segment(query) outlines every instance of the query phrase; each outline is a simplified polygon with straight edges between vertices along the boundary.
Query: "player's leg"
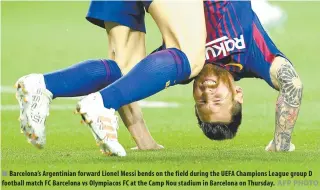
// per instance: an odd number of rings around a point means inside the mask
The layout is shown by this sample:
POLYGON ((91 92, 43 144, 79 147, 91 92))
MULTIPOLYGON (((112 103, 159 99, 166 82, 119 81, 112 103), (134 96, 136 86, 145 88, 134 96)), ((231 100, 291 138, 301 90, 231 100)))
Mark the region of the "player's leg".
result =
MULTIPOLYGON (((200 71, 204 63, 204 52, 206 33, 205 27, 203 5, 202 1, 192 1, 187 3, 183 3, 164 1, 156 1, 151 4, 149 10, 156 21, 163 35, 165 43, 168 43, 168 49, 157 52, 148 56, 137 64, 128 74, 109 86, 97 93, 89 95, 78 103, 77 109, 83 117, 87 118, 88 123, 95 122, 92 110, 101 110, 101 114, 105 114, 99 106, 103 104, 105 108, 112 108, 107 110, 117 110, 122 106, 147 97, 152 95, 170 86, 174 85, 197 75, 200 71), (177 14, 177 9, 184 10, 177 14)), ((111 146, 108 146, 110 152, 119 155, 111 146)), ((105 110, 106 118, 108 115, 105 110)))
MULTIPOLYGON (((138 52, 143 52, 145 54, 144 46, 140 46, 139 43, 144 45, 144 41, 138 42, 138 40, 129 40, 132 39, 139 38, 143 39, 145 36, 134 35, 138 33, 127 30, 128 28, 141 31, 141 27, 144 27, 144 16, 143 7, 141 10, 141 2, 136 2, 132 1, 124 2, 120 2, 112 2, 121 6, 123 10, 128 11, 126 15, 123 15, 123 11, 118 12, 116 11, 112 12, 112 16, 117 15, 119 16, 115 18, 114 22, 123 24, 129 28, 121 27, 109 23, 105 26, 107 30, 110 39, 109 43, 112 48, 110 48, 110 57, 116 61, 123 68, 123 72, 125 73, 142 58, 142 53, 138 52), (128 20, 123 20, 124 17, 128 20)), ((77 109, 80 113, 82 117, 89 125, 94 133, 97 140, 99 141, 100 147, 104 153, 109 153, 120 156, 124 156, 125 152, 121 145, 117 142, 117 124, 114 118, 114 111, 107 110, 103 106, 103 102, 95 101, 84 99, 78 105, 77 109), (112 130, 106 130, 104 126, 111 126, 112 130), (109 119, 105 119, 106 116, 109 119)), ((129 130, 134 137, 138 136, 143 140, 150 139, 155 145, 154 141, 145 127, 139 124, 141 128, 137 128, 135 121, 137 117, 139 122, 143 121, 141 110, 136 107, 129 107, 126 108, 128 109, 120 110, 122 116, 127 116, 123 120, 129 125, 135 123, 134 127, 129 127, 129 130), (130 118, 130 116, 134 116, 136 118, 130 118)), ((96 15, 90 13, 92 18, 89 19, 91 20, 97 19, 96 15)), ((104 2, 97 6, 99 9, 104 6, 105 2, 104 2)), ((103 20, 105 15, 102 15, 99 20, 103 20)), ((101 23, 96 23, 100 26, 101 26, 101 23)), ((139 140, 135 137, 136 142, 139 140)), ((136 78, 132 79, 136 81, 136 78)))
POLYGON ((117 23, 111 22, 104 22, 107 33, 108 39, 108 57, 116 62, 121 69, 123 75, 127 74, 134 66, 146 56, 145 41, 145 33, 140 31, 134 30, 126 26, 117 23))
MULTIPOLYGON (((123 75, 127 74, 132 68, 134 66, 146 56, 145 43, 145 33, 140 31, 133 30, 126 26, 125 26, 110 22, 105 22, 105 27, 107 31, 108 37, 109 46, 108 51, 108 57, 118 63, 118 64, 122 71, 123 75)), ((135 102, 128 105, 123 106, 118 110, 122 120, 136 143, 138 148, 141 150, 150 149, 158 149, 162 147, 156 143, 150 134, 146 126, 141 109, 137 102, 135 102)))
POLYGON ((97 91, 101 89, 110 84, 121 77, 121 71, 117 63, 112 60, 104 59, 99 59, 97 60, 88 60, 75 64, 70 67, 60 70, 49 73, 44 74, 44 81, 46 89, 50 91, 53 95, 53 98, 62 97, 70 97, 83 96, 97 91))
POLYGON ((16 96, 20 106, 20 118, 19 116, 21 130, 27 137, 28 141, 38 147, 42 147, 45 143, 45 135, 44 126, 46 118, 49 114, 49 105, 53 98, 62 97, 72 97, 86 95, 95 92, 111 83, 121 77, 121 72, 115 61, 102 59, 100 60, 89 60, 78 63, 70 67, 47 74, 32 74, 21 77, 16 83, 17 92, 16 96))
POLYGON ((206 33, 204 11, 204 6, 202 1, 188 1, 182 3, 178 1, 168 1, 154 0, 151 4, 148 10, 157 24, 161 32, 166 48, 176 48, 183 52, 188 59, 190 65, 191 71, 190 78, 196 77, 202 69, 205 61, 205 49, 206 33))
MULTIPOLYGON (((27 140, 38 147, 42 147, 45 142, 44 124, 47 116, 49 115, 49 105, 52 99, 56 97, 69 97, 85 95, 96 91, 106 86, 121 77, 121 71, 117 64, 112 60, 90 60, 81 62, 65 69, 46 74, 32 74, 22 77, 16 82, 17 92, 17 98, 21 107, 20 116, 21 131, 27 136, 27 140)), ((115 18, 126 18, 122 16, 112 14, 105 18, 106 19, 112 20, 115 18)), ((96 14, 97 10, 90 9, 92 14, 96 14)), ((142 32, 145 29, 139 26, 142 32)), ((118 8, 127 8, 121 6, 118 8)), ((106 4, 105 7, 110 8, 106 4)), ((122 13, 125 11, 118 11, 122 13)), ((110 2, 104 2, 107 4, 110 2)))

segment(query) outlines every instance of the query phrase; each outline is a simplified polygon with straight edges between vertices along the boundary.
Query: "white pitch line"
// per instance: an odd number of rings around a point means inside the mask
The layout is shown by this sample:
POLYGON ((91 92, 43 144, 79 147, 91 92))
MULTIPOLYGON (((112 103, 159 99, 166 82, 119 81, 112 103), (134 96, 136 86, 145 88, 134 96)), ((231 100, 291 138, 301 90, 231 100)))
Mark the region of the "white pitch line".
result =
POLYGON ((6 86, 0 86, 0 89, 1 93, 7 93, 12 94, 16 92, 16 89, 12 87, 6 86))
MULTIPOLYGON (((75 103, 74 105, 70 104, 67 104, 63 105, 52 105, 51 104, 50 109, 55 110, 64 110, 75 109, 75 103)), ((15 111, 19 110, 19 106, 17 105, 1 105, 0 108, 1 111, 15 111)))
POLYGON ((178 103, 173 102, 169 102, 155 101, 151 101, 141 100, 143 101, 139 101, 138 103, 141 107, 146 108, 176 108, 180 106, 178 103))
MULTIPOLYGON (((141 107, 144 108, 176 108, 180 106, 178 103, 172 102, 154 101, 147 101, 143 100, 138 102, 141 107)), ((60 104, 54 105, 54 104, 50 106, 51 111, 52 110, 70 110, 75 109, 75 105, 77 104, 60 104)), ((19 106, 17 105, 0 105, 0 110, 3 111, 15 111, 19 110, 19 106)), ((5 86, 0 86, 2 94, 3 93, 7 93, 11 94, 15 93, 15 89, 11 87, 5 86)), ((74 98, 69 98, 72 99, 78 99, 81 97, 72 97, 74 98)))
MULTIPOLYGON (((0 86, 0 89, 1 93, 8 94, 14 94, 16 91, 16 89, 12 87, 8 86, 0 86)), ((69 97, 67 98, 64 99, 69 99, 78 100, 82 97, 69 97)))
MULTIPOLYGON (((138 101, 139 105, 143 108, 175 108, 179 107, 179 104, 175 103, 164 102, 158 101, 138 101)), ((76 105, 77 104, 60 104, 56 105, 52 105, 50 106, 50 110, 70 110, 75 109, 76 105)), ((15 111, 19 110, 19 106, 17 105, 1 105, 0 108, 1 111, 15 111)))

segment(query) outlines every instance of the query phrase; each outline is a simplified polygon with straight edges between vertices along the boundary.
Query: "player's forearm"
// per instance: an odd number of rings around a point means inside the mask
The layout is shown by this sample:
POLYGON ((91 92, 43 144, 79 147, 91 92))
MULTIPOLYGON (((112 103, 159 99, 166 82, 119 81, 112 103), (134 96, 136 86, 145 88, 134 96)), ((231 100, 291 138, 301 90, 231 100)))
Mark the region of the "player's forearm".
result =
POLYGON ((290 147, 291 137, 298 115, 301 103, 303 87, 300 79, 298 75, 291 64, 288 62, 282 65, 278 68, 276 73, 276 77, 279 87, 280 92, 277 100, 276 107, 276 126, 275 131, 274 140, 276 151, 288 151, 290 147))
POLYGON ((139 149, 143 150, 156 148, 157 144, 152 137, 146 126, 145 121, 144 121, 141 109, 138 104, 139 103, 133 103, 128 105, 124 106, 119 109, 119 113, 124 123, 137 145, 139 149))

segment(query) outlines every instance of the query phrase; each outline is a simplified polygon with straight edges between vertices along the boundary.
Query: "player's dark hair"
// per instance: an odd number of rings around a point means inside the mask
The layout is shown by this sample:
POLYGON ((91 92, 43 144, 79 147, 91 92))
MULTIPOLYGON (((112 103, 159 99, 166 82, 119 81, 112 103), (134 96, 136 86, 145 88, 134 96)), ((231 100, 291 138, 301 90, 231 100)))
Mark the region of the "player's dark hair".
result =
POLYGON ((219 140, 232 139, 236 134, 239 127, 241 123, 242 117, 242 106, 239 102, 235 102, 232 109, 231 110, 232 116, 231 121, 230 123, 216 122, 204 122, 200 119, 196 110, 195 108, 195 112, 198 122, 198 123, 203 132, 209 139, 214 140, 219 140))

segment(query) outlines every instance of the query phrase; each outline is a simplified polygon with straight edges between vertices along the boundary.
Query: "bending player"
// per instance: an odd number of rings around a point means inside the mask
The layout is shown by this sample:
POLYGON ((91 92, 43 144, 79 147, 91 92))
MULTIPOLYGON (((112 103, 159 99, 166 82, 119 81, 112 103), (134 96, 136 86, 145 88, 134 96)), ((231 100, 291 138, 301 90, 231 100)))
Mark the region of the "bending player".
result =
MULTIPOLYGON (((215 140, 231 139, 235 136, 242 119, 241 109, 243 101, 242 96, 242 89, 234 85, 234 81, 247 77, 263 78, 269 85, 279 91, 279 95, 276 105, 276 125, 274 138, 266 148, 269 151, 290 151, 295 148, 291 142, 291 136, 298 114, 301 103, 302 95, 302 82, 290 62, 276 47, 262 27, 256 15, 252 10, 250 2, 240 2, 228 1, 220 2, 205 1, 205 7, 207 32, 208 34, 207 38, 206 55, 207 63, 197 77, 190 77, 189 81, 195 78, 194 85, 194 98, 196 102, 195 111, 200 126, 206 136, 215 140)), ((140 63, 126 76, 122 78, 99 93, 93 93, 78 103, 78 109, 83 117, 87 119, 92 127, 89 111, 81 109, 87 105, 92 104, 103 97, 103 102, 106 108, 112 108, 116 109, 124 103, 140 99, 132 93, 138 90, 132 88, 128 89, 120 87, 132 80, 134 75, 145 74, 139 67, 140 63)), ((139 81, 143 86, 152 84, 148 81, 139 81)))
MULTIPOLYGON (((202 129, 209 138, 216 139, 222 139, 233 138, 241 121, 242 90, 233 84, 233 78, 237 80, 244 77, 257 77, 262 78, 275 88, 280 88, 280 94, 277 106, 279 115, 276 119, 277 121, 275 137, 275 142, 270 144, 267 150, 287 151, 290 147, 290 142, 291 134, 298 112, 301 100, 302 86, 301 82, 293 68, 284 57, 282 53, 277 49, 262 28, 258 20, 251 9, 250 2, 205 2, 208 35, 207 40, 207 45, 213 45, 207 49, 207 61, 215 64, 216 66, 207 64, 196 79, 194 85, 194 95, 196 102, 196 114, 202 129), (288 86, 291 92, 296 91, 291 95, 285 90, 288 86), (291 102, 294 98, 296 105, 291 102), (295 74, 289 77, 288 73, 295 74), (273 66, 268 65, 271 61, 273 66), (242 16, 247 14, 247 18, 242 16), (226 114, 219 114, 223 112, 226 114)), ((164 82, 167 76, 160 76, 161 82, 149 81, 140 79, 132 83, 133 77, 142 74, 150 75, 142 69, 146 64, 142 61, 127 75, 108 87, 98 93, 92 94, 79 102, 78 108, 83 118, 89 123, 95 134, 104 133, 106 138, 101 139, 105 149, 116 155, 121 155, 122 149, 104 141, 107 139, 112 139, 114 133, 107 132, 109 125, 104 122, 113 117, 112 114, 93 112, 94 108, 101 110, 106 110, 105 108, 101 108, 101 104, 108 108, 118 109, 121 106, 136 100, 140 99, 157 92, 160 88, 147 88, 153 85, 158 85, 163 84, 168 87, 175 80, 168 80, 171 82, 164 82), (139 95, 136 88, 125 89, 125 84, 129 84, 135 86, 139 85, 143 87, 143 92, 139 95)), ((161 51, 147 57, 150 59, 162 52, 161 51)), ((152 72, 153 78, 156 72, 152 72)), ((186 63, 182 61, 182 66, 186 63)), ((194 78, 191 74, 191 79, 194 78)))
MULTIPOLYGON (((289 151, 294 149, 291 145, 291 136, 301 103, 302 93, 302 84, 300 79, 290 62, 276 47, 263 29, 256 15, 252 10, 250 2, 219 1, 215 2, 205 1, 205 12, 207 23, 207 44, 206 53, 207 63, 197 76, 189 75, 189 81, 194 80, 194 98, 196 102, 195 110, 200 126, 207 137, 217 140, 230 139, 234 137, 241 122, 242 89, 235 86, 234 81, 247 77, 255 77, 264 79, 269 85, 280 91, 276 106, 276 127, 273 141, 265 149, 269 151, 289 151)), ((168 86, 176 82, 184 83, 177 75, 169 77, 158 74, 154 71, 160 71, 158 67, 145 71, 146 64, 143 60, 125 76, 101 91, 88 96, 78 103, 78 110, 83 118, 93 127, 97 128, 102 125, 94 120, 98 116, 89 109, 98 108, 101 103, 105 108, 117 109, 123 105, 149 96, 159 91, 161 85, 168 86), (129 88, 124 87, 129 84, 129 88)), ((152 57, 161 55, 162 50, 149 56, 145 60, 151 60, 158 61, 152 57)), ((111 152, 117 152, 112 147, 108 147, 111 152)), ((185 65, 183 59, 180 64, 185 65)), ((183 68, 177 70, 179 74, 183 68)))

